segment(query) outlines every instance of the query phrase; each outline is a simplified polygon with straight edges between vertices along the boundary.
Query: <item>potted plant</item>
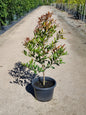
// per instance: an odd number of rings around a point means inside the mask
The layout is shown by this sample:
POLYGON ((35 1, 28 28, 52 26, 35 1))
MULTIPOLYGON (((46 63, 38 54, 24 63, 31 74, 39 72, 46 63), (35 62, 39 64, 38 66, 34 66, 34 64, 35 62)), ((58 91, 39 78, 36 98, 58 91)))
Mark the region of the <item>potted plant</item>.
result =
POLYGON ((49 12, 39 17, 38 21, 38 25, 36 27, 34 31, 34 36, 31 40, 28 36, 26 39, 24 45, 27 50, 24 50, 24 54, 27 56, 31 57, 31 59, 28 63, 24 63, 23 65, 30 69, 34 71, 35 75, 36 74, 40 72, 44 73, 43 74, 43 77, 36 78, 32 80, 32 85, 34 89, 36 99, 40 100, 41 101, 48 101, 52 99, 54 88, 56 85, 56 81, 53 79, 49 77, 45 77, 45 73, 46 69, 50 68, 54 69, 55 67, 53 66, 54 64, 59 65, 63 63, 61 56, 65 55, 68 53, 65 50, 64 45, 58 45, 57 43, 59 39, 64 39, 62 32, 63 31, 58 31, 56 35, 57 36, 53 38, 53 34, 56 32, 56 28, 57 28, 56 22, 52 17, 52 13, 49 12))

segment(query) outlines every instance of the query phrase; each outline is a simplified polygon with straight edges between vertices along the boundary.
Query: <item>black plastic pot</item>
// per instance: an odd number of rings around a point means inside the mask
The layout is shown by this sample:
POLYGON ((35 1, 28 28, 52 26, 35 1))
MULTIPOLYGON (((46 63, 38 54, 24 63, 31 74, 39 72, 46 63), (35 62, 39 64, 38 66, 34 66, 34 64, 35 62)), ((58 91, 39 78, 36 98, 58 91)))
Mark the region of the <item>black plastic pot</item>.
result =
POLYGON ((37 100, 45 102, 46 101, 48 101, 52 99, 55 86, 56 86, 56 81, 53 79, 49 77, 45 77, 45 81, 49 81, 53 82, 53 86, 46 88, 41 88, 36 86, 35 83, 40 80, 40 82, 43 81, 43 77, 39 77, 41 78, 37 78, 33 79, 32 84, 32 85, 34 89, 34 94, 37 100))

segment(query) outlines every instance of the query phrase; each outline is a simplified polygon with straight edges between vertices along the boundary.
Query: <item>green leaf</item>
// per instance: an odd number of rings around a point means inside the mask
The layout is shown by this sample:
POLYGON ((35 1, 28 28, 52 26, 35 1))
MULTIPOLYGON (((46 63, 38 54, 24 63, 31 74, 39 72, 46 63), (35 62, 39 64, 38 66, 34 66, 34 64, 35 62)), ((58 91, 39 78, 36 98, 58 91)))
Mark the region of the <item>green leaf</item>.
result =
POLYGON ((33 59, 32 59, 29 61, 31 65, 33 63, 33 59))
POLYGON ((29 66, 29 64, 27 62, 26 65, 27 69, 29 66))
POLYGON ((37 74, 37 72, 38 71, 34 70, 34 73, 37 74))
POLYGON ((50 67, 53 69, 55 69, 55 67, 53 66, 50 67))
POLYGON ((21 64, 24 66, 26 66, 26 64, 24 63, 21 64))
POLYGON ((59 62, 60 64, 64 63, 60 57, 59 62))
POLYGON ((27 52, 28 51, 24 50, 24 53, 27 57, 27 52))
POLYGON ((41 67, 39 70, 39 72, 42 72, 43 71, 41 67))
POLYGON ((65 55, 69 54, 66 52, 68 51, 64 52, 64 56, 65 55))

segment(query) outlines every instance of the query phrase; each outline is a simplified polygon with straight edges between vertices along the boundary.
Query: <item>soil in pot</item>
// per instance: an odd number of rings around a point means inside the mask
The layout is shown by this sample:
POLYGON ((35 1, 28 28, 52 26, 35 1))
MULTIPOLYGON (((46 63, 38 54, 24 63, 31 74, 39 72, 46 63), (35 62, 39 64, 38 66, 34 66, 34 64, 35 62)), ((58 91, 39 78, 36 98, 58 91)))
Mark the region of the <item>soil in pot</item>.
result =
POLYGON ((48 88, 53 86, 54 84, 54 82, 47 80, 45 82, 45 86, 43 86, 43 82, 40 80, 36 82, 33 84, 37 87, 42 88, 48 88))

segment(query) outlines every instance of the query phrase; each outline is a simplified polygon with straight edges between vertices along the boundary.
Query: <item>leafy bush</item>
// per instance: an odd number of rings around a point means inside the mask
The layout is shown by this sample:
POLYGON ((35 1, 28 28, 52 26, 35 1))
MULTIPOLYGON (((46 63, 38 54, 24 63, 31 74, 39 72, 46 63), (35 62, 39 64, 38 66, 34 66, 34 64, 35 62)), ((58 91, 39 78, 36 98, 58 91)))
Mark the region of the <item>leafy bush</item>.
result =
POLYGON ((43 81, 43 85, 45 85, 45 75, 44 73, 46 69, 50 68, 50 67, 54 69, 54 64, 58 65, 64 63, 62 60, 61 56, 65 55, 68 53, 64 51, 66 50, 65 49, 64 46, 66 45, 58 45, 57 47, 58 40, 60 39, 64 39, 62 32, 63 31, 58 31, 56 37, 52 38, 54 33, 56 32, 57 24, 56 26, 56 22, 52 17, 51 19, 52 13, 49 12, 47 13, 46 14, 41 16, 40 18, 39 16, 38 24, 35 29, 34 32, 34 37, 31 39, 28 37, 25 42, 24 45, 27 50, 24 50, 24 54, 27 56, 32 57, 32 58, 29 62, 25 64, 25 62, 23 65, 30 69, 34 71, 35 74, 37 74, 37 72, 43 72, 43 76, 44 80, 43 81), (48 41, 50 40, 51 42, 49 43, 48 41))
POLYGON ((1 25, 5 25, 6 22, 5 21, 8 15, 7 8, 7 4, 4 3, 3 0, 0 0, 0 21, 1 25))

